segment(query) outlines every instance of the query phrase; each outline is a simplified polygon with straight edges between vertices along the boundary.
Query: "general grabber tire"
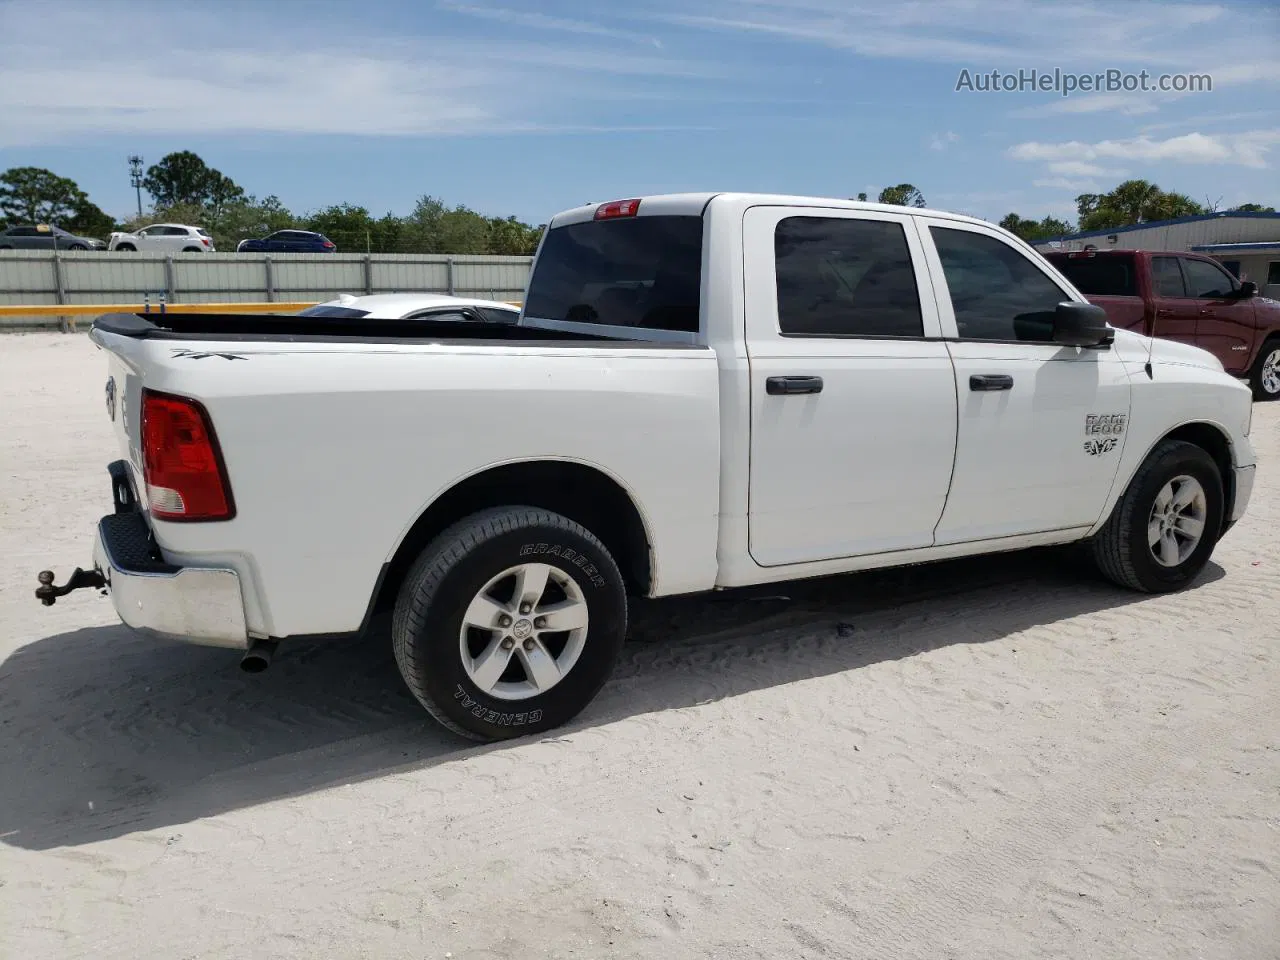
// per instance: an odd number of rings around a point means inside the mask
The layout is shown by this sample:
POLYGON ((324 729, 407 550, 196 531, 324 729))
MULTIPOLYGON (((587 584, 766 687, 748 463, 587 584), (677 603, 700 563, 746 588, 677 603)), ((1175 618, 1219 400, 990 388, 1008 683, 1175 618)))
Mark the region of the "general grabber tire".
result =
POLYGON ((1095 561, 1104 576, 1118 584, 1140 592, 1157 593, 1177 590, 1192 581, 1206 565, 1220 535, 1224 510, 1223 481, 1214 459, 1200 447, 1183 441, 1165 440, 1155 448, 1137 472, 1107 522, 1091 544, 1095 561))
POLYGON ((474 740, 491 741, 545 732, 572 719, 591 701, 609 677, 620 653, 627 626, 627 597, 620 570, 603 544, 583 526, 561 515, 539 508, 516 506, 485 510, 463 519, 440 534, 423 551, 408 574, 398 596, 391 628, 398 667, 410 691, 435 719, 454 732, 474 740))

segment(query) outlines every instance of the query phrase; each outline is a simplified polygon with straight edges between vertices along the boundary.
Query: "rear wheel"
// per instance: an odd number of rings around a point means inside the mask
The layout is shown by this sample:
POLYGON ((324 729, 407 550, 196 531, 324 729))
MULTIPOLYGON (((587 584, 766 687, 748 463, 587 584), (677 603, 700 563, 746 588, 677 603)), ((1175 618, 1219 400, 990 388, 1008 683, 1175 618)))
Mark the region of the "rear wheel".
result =
POLYGON ((1265 343, 1256 360, 1250 375, 1250 384, 1255 400, 1273 400, 1280 399, 1280 338, 1272 338, 1265 343))
POLYGON ((182 248, 182 252, 187 253, 198 253, 202 252, 201 248, 192 246, 182 248))
POLYGON ((1183 441, 1165 441, 1159 444, 1140 468, 1092 545, 1095 562, 1107 579, 1131 589, 1153 593, 1174 591, 1192 582, 1208 562, 1221 531, 1224 507, 1223 484, 1217 464, 1203 448, 1183 441))
POLYGON ((571 720, 594 698, 609 676, 621 649, 627 625, 627 597, 619 568, 601 541, 580 525, 559 514, 528 506, 486 510, 464 519, 438 536, 421 554, 399 591, 392 626, 394 651, 401 674, 416 699, 446 728, 475 740, 496 740, 543 732, 571 720))

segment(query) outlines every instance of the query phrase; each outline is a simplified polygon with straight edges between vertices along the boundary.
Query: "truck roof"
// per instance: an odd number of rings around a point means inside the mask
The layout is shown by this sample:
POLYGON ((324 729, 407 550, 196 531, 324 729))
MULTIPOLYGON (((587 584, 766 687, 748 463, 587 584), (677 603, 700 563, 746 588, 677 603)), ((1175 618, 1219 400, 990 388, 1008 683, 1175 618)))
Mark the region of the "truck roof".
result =
POLYGON ((979 218, 928 208, 909 207, 846 199, 797 195, 739 192, 692 192, 608 198, 560 212, 551 219, 549 227, 590 220, 602 203, 626 199, 637 199, 641 201, 636 216, 657 215, 701 215, 710 203, 742 207, 758 205, 809 206, 898 214, 909 213, 990 226, 996 225, 979 218))

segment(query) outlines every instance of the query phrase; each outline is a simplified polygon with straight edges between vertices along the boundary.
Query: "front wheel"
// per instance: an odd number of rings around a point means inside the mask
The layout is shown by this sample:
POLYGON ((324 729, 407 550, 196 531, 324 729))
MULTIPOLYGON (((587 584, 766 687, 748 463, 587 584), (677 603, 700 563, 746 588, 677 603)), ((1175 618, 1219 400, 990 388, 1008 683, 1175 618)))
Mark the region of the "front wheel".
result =
POLYGON ((116 252, 136 252, 136 247, 131 244, 120 244, 115 249, 116 252))
POLYGON ((1190 583, 1206 566, 1221 532, 1224 509, 1223 481, 1216 463, 1203 448, 1187 442, 1167 440, 1158 445, 1137 472, 1107 522, 1092 543, 1094 558, 1103 575, 1119 585, 1143 592, 1156 593, 1174 591, 1190 583))
POLYGON ((1280 399, 1280 339, 1272 339, 1264 344, 1250 374, 1250 384, 1255 399, 1266 401, 1280 399))
POLYGON ((482 511, 455 524, 428 545, 409 572, 397 598, 392 627, 394 651, 402 677, 417 700, 445 727, 471 739, 489 741, 545 732, 574 718, 593 698, 609 677, 621 649, 627 627, 627 602, 624 583, 615 561, 601 542, 584 527, 561 515, 533 507, 508 507, 482 511))

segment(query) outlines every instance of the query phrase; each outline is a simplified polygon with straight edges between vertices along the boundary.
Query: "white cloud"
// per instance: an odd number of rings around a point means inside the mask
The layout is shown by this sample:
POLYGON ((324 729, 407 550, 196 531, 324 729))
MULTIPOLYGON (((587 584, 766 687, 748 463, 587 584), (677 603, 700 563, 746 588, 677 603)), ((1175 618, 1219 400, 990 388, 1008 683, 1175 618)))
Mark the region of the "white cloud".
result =
POLYGON ((953 143, 959 142, 960 137, 956 132, 948 131, 942 134, 935 134, 930 138, 929 145, 930 149, 936 151, 944 151, 953 143))
POLYGON ((1125 170, 1119 169, 1107 168, 1096 164, 1074 160, 1052 162, 1048 164, 1048 171, 1052 174, 1069 177, 1116 176, 1124 176, 1125 170))
MULTIPOLYGON (((702 5, 663 15, 634 14, 639 19, 655 19, 696 29, 757 34, 783 42, 812 44, 849 51, 861 57, 952 64, 976 74, 998 70, 1007 74, 1024 68, 1094 74, 1116 67, 1133 73, 1146 69, 1154 82, 1161 74, 1210 73, 1214 91, 1245 84, 1275 87, 1280 81, 1280 19, 1272 7, 1245 7, 1238 12, 1226 3, 1089 0, 1056 0, 1047 6, 1042 0, 906 0, 702 0, 702 5)), ((1206 93, 1101 93, 1066 97, 1030 91, 997 95, 1016 117, 1027 118, 1108 114, 1139 116, 1155 113, 1174 101, 1206 93)))
POLYGON ((633 33, 582 20, 554 17, 539 13, 441 0, 436 4, 439 9, 487 20, 526 28, 552 30, 594 36, 636 40, 633 33))
POLYGON ((571 109, 571 92, 588 82, 596 100, 607 100, 612 90, 714 76, 709 66, 657 56, 620 53, 583 40, 579 48, 519 41, 503 44, 443 38, 426 51, 413 38, 361 35, 358 27, 335 37, 330 24, 302 19, 283 33, 274 18, 285 6, 246 7, 235 17, 183 5, 150 6, 121 0, 110 4, 0 4, 0 148, 71 140, 114 133, 159 135, 272 133, 374 136, 432 136, 550 130, 634 129, 625 123, 571 109))
POLYGON ((1160 140, 1143 136, 1122 140, 1106 140, 1090 143, 1075 141, 1052 143, 1026 142, 1010 148, 1009 155, 1018 160, 1057 162, 1086 162, 1101 159, 1156 162, 1165 161, 1192 164, 1218 164, 1260 168, 1267 167, 1266 157, 1272 146, 1280 142, 1280 129, 1246 131, 1241 133, 1211 135, 1195 132, 1160 140))
POLYGON ((1052 189, 1069 190, 1077 193, 1082 192, 1096 191, 1098 187, 1096 182, 1088 179, 1073 179, 1062 177, 1052 177, 1033 180, 1033 185, 1041 188, 1052 189))
POLYGON ((1023 118, 1062 115, 1073 115, 1112 112, 1127 116, 1133 116, 1156 112, 1159 108, 1156 98, 1133 95, 1103 93, 1077 97, 1060 97, 1049 102, 1012 110, 1010 116, 1023 118))
POLYGON ((1267 10, 1250 10, 1248 28, 1223 4, 1198 2, 1172 4, 1141 0, 1117 3, 1106 0, 1055 0, 1049 11, 1041 0, 1002 0, 998 3, 962 0, 886 3, 881 0, 709 0, 700 8, 650 18, 711 30, 749 32, 848 49, 869 57, 932 60, 965 64, 975 69, 1008 69, 1031 64, 1068 69, 1120 65, 1163 66, 1169 73, 1188 69, 1188 64, 1219 62, 1230 65, 1230 83, 1275 78, 1275 46, 1265 38, 1274 14, 1267 10))

